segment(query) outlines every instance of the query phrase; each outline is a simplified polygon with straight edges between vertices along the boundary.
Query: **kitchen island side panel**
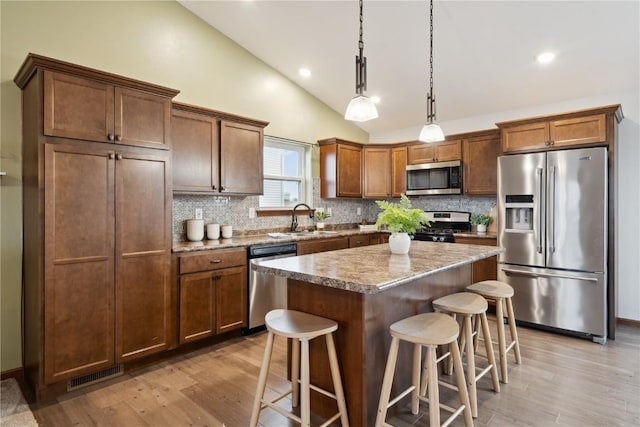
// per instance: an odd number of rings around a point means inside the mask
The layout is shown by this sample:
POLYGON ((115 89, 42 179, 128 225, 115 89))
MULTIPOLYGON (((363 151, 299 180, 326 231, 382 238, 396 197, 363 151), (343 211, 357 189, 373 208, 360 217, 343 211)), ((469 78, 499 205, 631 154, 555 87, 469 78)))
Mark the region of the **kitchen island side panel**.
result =
MULTIPOLYGON (((410 283, 373 294, 358 293, 290 279, 288 285, 289 308, 329 318, 338 322, 338 329, 334 335, 351 425, 374 425, 381 386, 391 339, 389 328, 392 323, 416 314, 433 311, 431 304, 433 299, 462 290, 471 283, 471 263, 419 278, 410 283)), ((311 383, 333 391, 324 339, 310 342, 311 383)), ((402 343, 398 359, 392 395, 409 386, 411 378, 411 347, 402 343)), ((312 412, 327 417, 337 412, 335 401, 312 391, 312 412)), ((405 399, 408 404, 410 396, 405 399)))

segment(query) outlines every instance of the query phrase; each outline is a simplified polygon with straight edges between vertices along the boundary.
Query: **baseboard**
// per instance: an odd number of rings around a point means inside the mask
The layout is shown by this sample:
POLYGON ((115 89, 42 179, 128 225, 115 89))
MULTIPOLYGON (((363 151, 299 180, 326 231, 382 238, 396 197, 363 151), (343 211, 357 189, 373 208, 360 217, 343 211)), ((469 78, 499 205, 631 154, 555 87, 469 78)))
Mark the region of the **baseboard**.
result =
POLYGON ((0 377, 1 381, 9 378, 14 378, 17 380, 22 380, 24 377, 24 371, 22 367, 21 367, 1 372, 0 377))
POLYGON ((616 323, 620 325, 625 325, 640 328, 640 320, 627 319, 623 318, 616 318, 616 323))

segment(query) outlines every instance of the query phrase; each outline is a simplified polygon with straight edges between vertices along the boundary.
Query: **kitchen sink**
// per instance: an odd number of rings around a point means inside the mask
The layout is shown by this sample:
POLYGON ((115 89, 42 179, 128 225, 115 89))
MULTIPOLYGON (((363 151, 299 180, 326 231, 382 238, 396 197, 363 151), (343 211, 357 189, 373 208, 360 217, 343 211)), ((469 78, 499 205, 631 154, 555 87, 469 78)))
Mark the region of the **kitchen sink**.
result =
POLYGON ((268 233, 269 237, 276 238, 281 238, 300 237, 312 235, 326 235, 337 234, 337 231, 314 230, 308 231, 310 230, 303 230, 301 231, 292 232, 278 233, 268 233))

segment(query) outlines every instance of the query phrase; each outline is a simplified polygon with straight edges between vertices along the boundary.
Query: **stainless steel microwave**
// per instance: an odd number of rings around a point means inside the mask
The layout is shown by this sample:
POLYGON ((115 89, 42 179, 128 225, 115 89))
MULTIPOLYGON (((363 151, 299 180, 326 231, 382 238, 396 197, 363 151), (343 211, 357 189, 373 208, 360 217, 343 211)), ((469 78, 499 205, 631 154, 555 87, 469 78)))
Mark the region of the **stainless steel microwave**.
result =
POLYGON ((406 165, 406 195, 426 195, 449 194, 461 194, 463 173, 462 168, 462 162, 458 160, 456 161, 442 162, 412 165, 406 165))

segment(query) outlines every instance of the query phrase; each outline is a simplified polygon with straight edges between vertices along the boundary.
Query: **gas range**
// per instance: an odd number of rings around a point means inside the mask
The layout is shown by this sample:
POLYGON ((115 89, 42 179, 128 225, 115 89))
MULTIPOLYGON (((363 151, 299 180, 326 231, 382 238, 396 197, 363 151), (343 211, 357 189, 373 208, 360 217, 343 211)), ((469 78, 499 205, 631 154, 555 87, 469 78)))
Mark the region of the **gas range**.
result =
POLYGON ((437 212, 429 211, 424 212, 431 222, 429 228, 423 228, 417 231, 414 236, 414 240, 452 243, 455 242, 455 233, 464 232, 469 232, 471 229, 470 217, 471 213, 467 212, 449 211, 439 211, 437 212))

